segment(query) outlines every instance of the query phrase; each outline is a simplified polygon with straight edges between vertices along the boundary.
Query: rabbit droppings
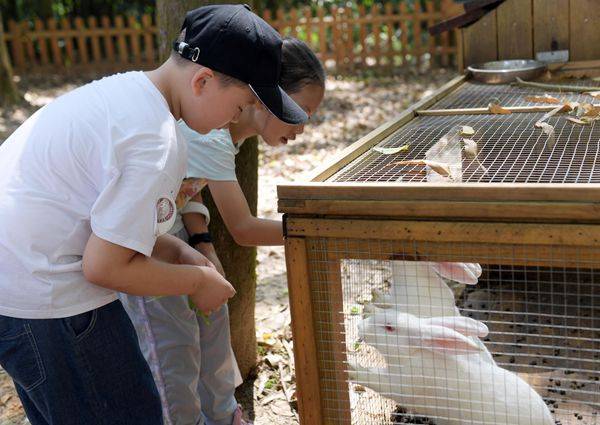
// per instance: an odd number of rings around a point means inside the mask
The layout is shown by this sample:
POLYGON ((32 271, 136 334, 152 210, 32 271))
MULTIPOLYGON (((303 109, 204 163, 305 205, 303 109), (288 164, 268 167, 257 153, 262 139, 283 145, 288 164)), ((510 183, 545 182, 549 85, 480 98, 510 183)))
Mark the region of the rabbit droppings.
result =
POLYGON ((485 337, 489 331, 484 324, 470 318, 455 316, 421 318, 391 309, 375 309, 374 313, 359 323, 359 336, 383 355, 387 364, 386 368, 364 368, 351 362, 349 374, 352 380, 396 401, 402 406, 415 413, 428 416, 438 425, 478 424, 483 425, 553 425, 554 421, 548 408, 540 396, 524 381, 515 374, 500 367, 490 361, 479 345, 468 337, 485 337))

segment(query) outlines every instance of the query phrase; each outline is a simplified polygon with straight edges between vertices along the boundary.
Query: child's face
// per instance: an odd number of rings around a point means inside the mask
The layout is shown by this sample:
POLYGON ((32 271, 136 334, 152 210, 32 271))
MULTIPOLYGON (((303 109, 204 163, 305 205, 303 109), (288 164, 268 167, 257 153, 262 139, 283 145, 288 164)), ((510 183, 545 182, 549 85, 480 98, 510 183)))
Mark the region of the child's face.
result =
MULTIPOLYGON (((258 101, 255 105, 255 120, 258 132, 268 145, 273 146, 277 146, 287 144, 289 140, 295 140, 296 136, 302 133, 304 129, 304 124, 295 125, 286 123, 278 119, 266 110, 258 101)), ((311 117, 319 107, 324 95, 324 89, 318 85, 306 85, 299 91, 289 96, 311 117)))
POLYGON ((248 86, 241 86, 234 84, 223 86, 218 77, 211 71, 203 67, 202 70, 197 72, 192 79, 192 90, 182 96, 181 116, 188 126, 199 133, 204 134, 214 129, 227 127, 230 122, 236 122, 242 110, 255 102, 256 98, 248 86))

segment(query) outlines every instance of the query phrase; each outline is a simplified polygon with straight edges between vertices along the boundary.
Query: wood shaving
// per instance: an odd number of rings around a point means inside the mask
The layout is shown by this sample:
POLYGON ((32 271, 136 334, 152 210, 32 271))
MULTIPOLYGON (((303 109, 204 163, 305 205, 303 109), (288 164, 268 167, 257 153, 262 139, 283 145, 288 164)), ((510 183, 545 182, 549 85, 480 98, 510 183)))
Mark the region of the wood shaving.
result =
POLYGON ((525 100, 529 102, 540 103, 557 104, 561 103, 560 100, 554 97, 547 94, 543 95, 545 96, 527 96, 526 95, 525 100))
POLYGON ((498 104, 496 103, 490 103, 488 106, 490 113, 495 114, 500 114, 502 115, 511 114, 511 111, 504 108, 498 104))
POLYGON ((591 121, 579 119, 574 117, 567 117, 567 120, 576 124, 583 125, 588 125, 592 122, 591 121))

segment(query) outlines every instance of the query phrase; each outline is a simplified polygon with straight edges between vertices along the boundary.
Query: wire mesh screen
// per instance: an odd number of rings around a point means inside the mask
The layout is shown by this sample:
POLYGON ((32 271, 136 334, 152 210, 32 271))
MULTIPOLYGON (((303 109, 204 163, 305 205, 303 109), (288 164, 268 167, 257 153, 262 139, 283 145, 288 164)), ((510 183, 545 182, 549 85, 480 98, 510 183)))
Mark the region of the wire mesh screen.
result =
POLYGON ((492 246, 481 248, 455 243, 446 245, 427 243, 317 239, 310 242, 309 263, 324 423, 381 424, 524 424, 535 425, 600 424, 600 270, 593 258, 600 258, 600 249, 579 254, 579 250, 555 246, 537 250, 492 246), (372 260, 373 256, 388 260, 372 260))
MULTIPOLYGON (((531 183, 596 183, 600 181, 600 168, 596 167, 600 142, 600 120, 586 125, 579 125, 568 120, 563 112, 544 121, 553 127, 552 136, 535 126, 545 113, 514 113, 507 115, 472 115, 420 116, 414 119, 378 144, 377 148, 388 148, 384 153, 372 148, 333 175, 328 181, 341 182, 422 182, 431 181, 431 168, 410 161, 421 160, 440 162, 448 165, 452 175, 444 180, 459 182, 531 183), (471 126, 475 133, 468 137, 475 142, 478 152, 475 157, 464 149, 462 138, 456 138, 457 127, 471 126), (400 148, 398 152, 392 153, 389 148, 400 148)), ((509 86, 489 86, 473 83, 467 83, 431 108, 484 107, 494 100, 504 106, 527 106, 535 103, 525 101, 525 97, 534 93, 540 96, 543 92, 509 86)), ((553 94, 564 101, 594 102, 591 96, 580 94, 553 94)))

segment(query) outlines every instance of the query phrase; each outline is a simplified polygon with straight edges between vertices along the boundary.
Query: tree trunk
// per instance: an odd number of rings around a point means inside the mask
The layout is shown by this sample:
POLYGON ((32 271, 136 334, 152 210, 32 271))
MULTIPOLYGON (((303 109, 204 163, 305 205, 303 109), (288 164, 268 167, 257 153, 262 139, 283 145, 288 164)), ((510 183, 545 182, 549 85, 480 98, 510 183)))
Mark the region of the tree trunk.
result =
POLYGON ((0 106, 6 106, 17 103, 21 100, 21 98, 13 79, 13 74, 8 52, 6 46, 6 41, 4 35, 2 12, 0 11, 0 106))
MULTIPOLYGON (((228 279, 236 289, 237 294, 229 303, 232 344, 243 378, 247 377, 256 365, 255 297, 256 287, 256 248, 241 247, 234 242, 224 225, 210 196, 207 192, 204 197, 211 213, 210 230, 213 236, 215 247, 228 279)), ((171 52, 171 44, 177 37, 186 11, 205 4, 226 2, 190 0, 158 0, 156 4, 157 16, 157 25, 159 29, 159 52, 161 60, 165 60, 171 52)), ((257 213, 258 181, 258 139, 254 137, 245 141, 236 159, 236 174, 253 214, 257 213)))

